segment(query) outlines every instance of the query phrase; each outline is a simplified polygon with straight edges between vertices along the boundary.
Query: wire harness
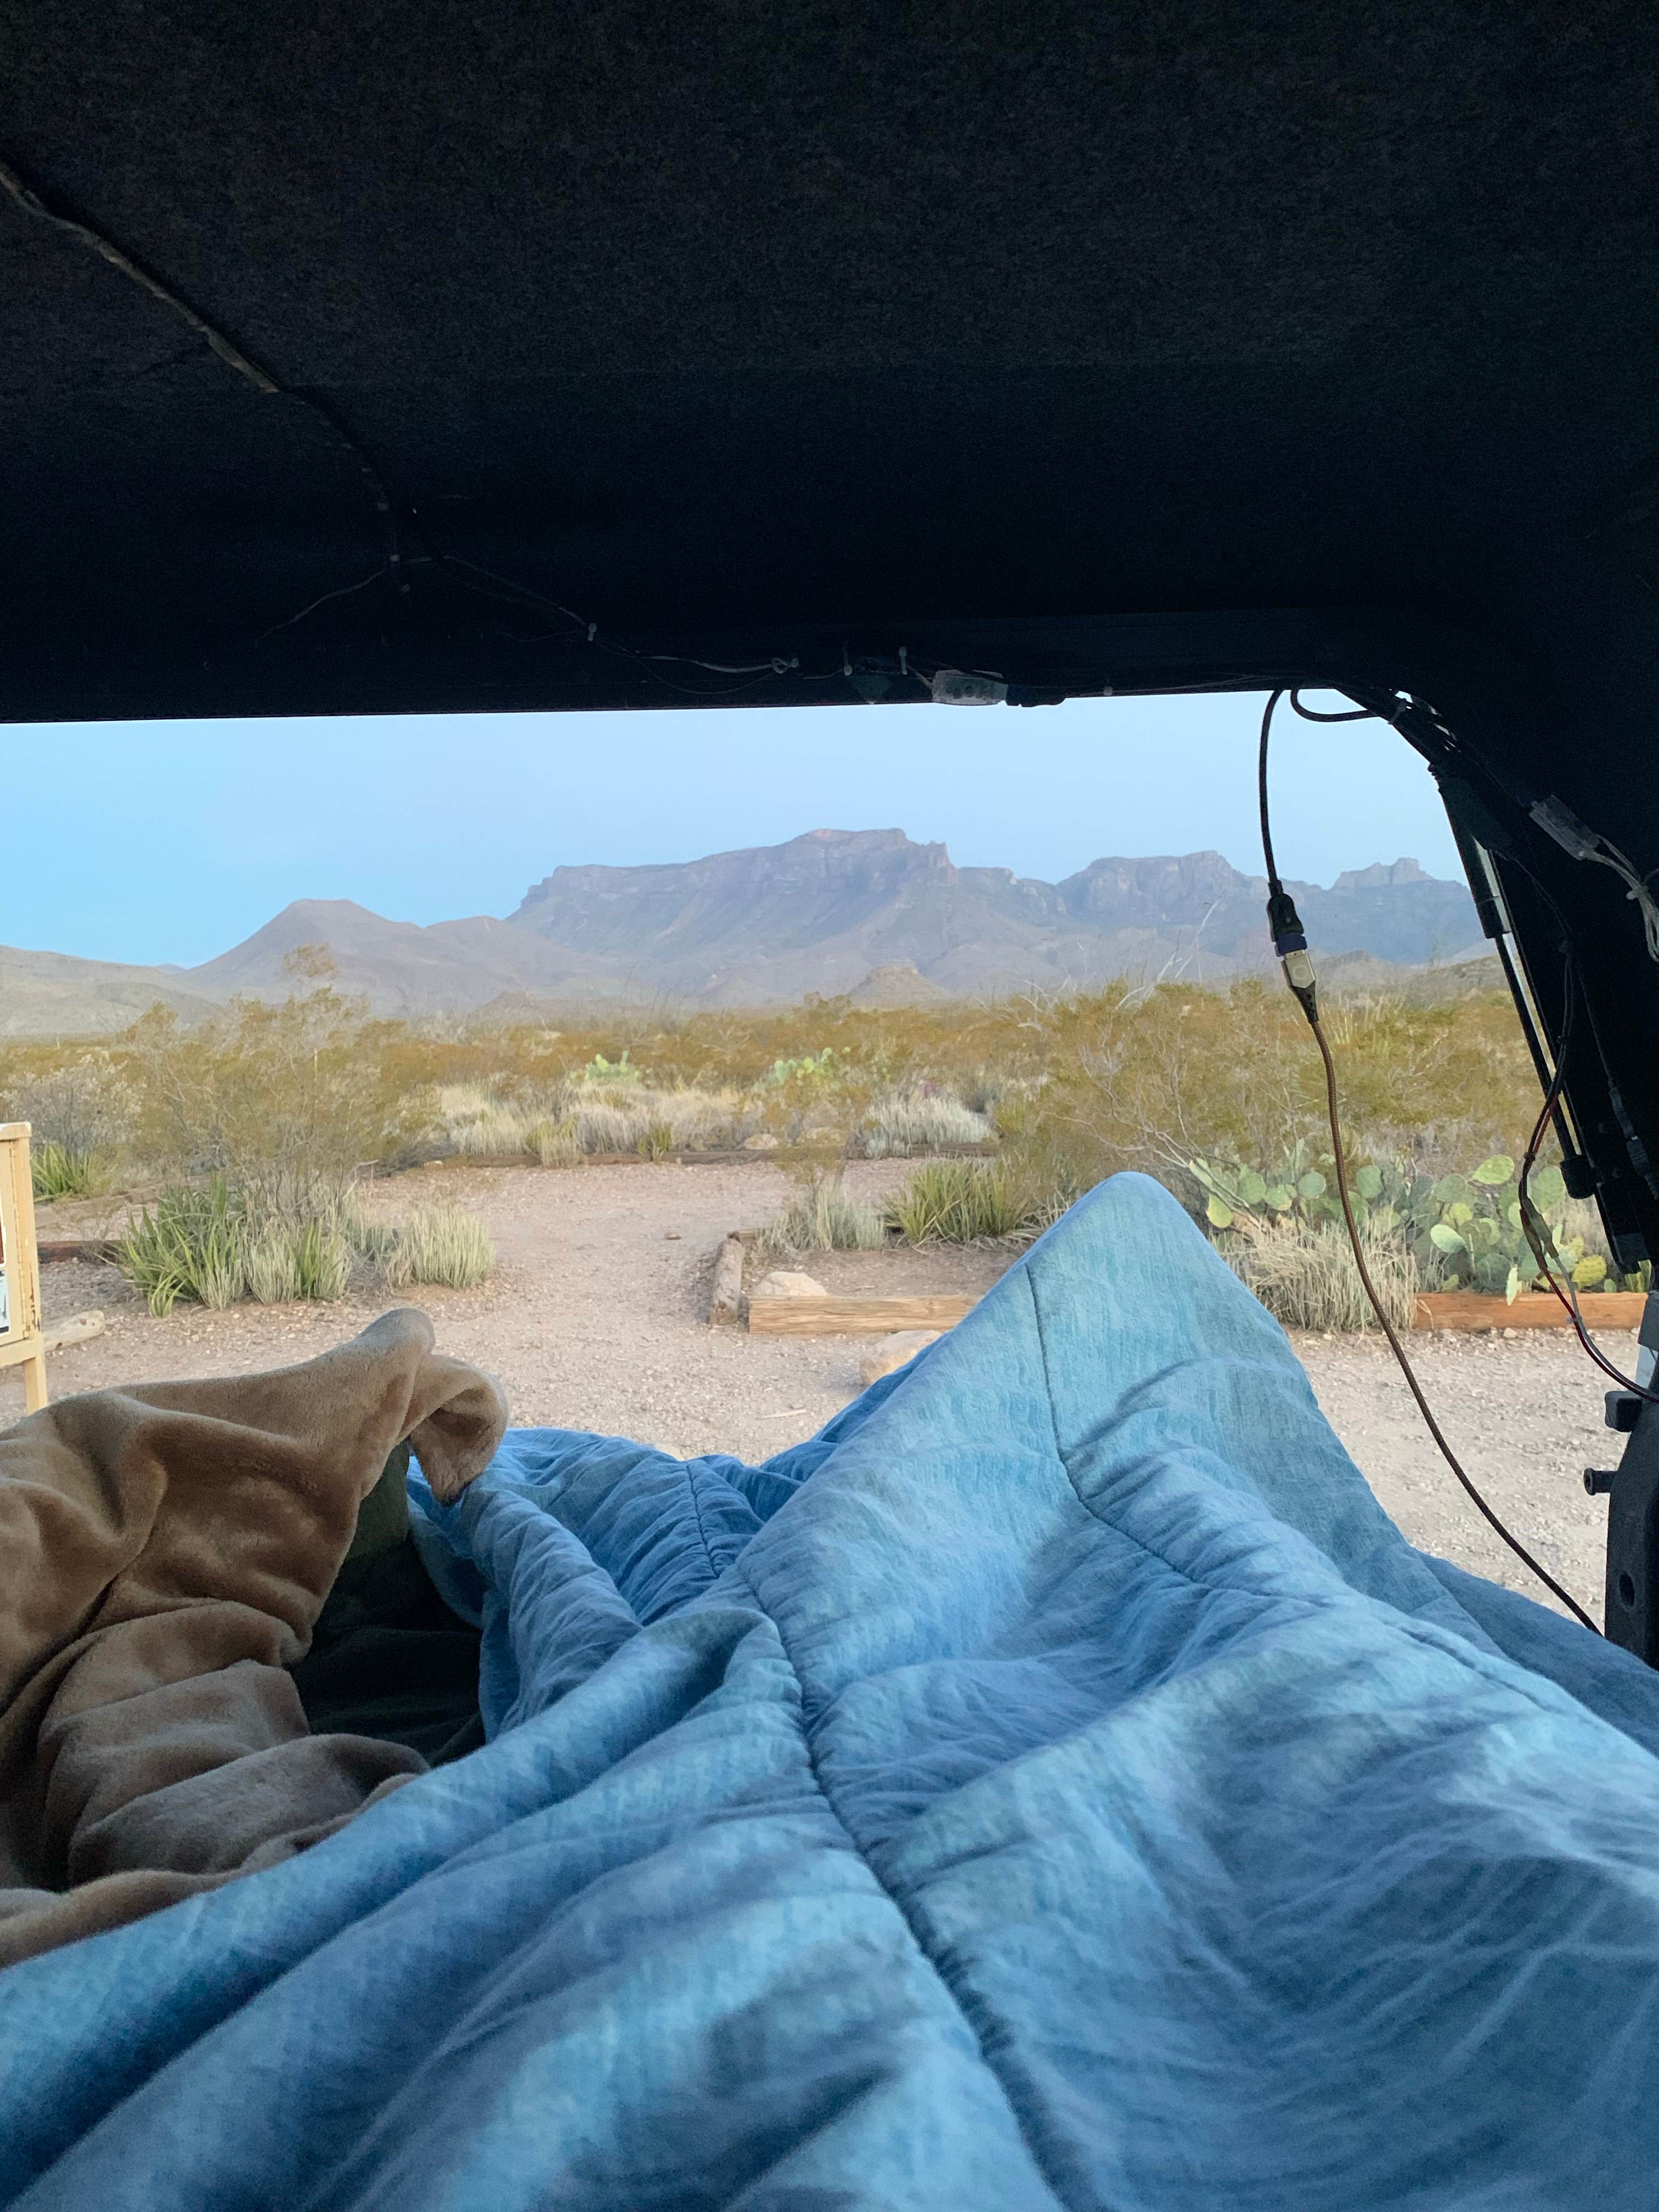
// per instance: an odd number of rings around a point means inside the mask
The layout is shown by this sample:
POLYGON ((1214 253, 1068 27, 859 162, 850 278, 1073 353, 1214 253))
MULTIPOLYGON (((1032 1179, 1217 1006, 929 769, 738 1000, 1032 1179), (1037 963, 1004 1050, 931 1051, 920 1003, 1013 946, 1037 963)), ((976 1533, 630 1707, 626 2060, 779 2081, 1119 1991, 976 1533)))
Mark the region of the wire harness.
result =
MULTIPOLYGON (((1258 785, 1265 866, 1268 882, 1267 919, 1288 986, 1307 1018, 1322 1062, 1328 1116, 1339 1196, 1348 1238, 1362 1286, 1434 1443, 1460 1485, 1498 1537, 1552 1594, 1592 1633, 1601 1633, 1591 1616, 1506 1527, 1464 1469, 1440 1426, 1369 1273, 1352 1200, 1345 1147, 1340 1130, 1337 1073, 1318 1010, 1316 981, 1294 902, 1278 874, 1272 846, 1267 773, 1269 741, 1273 713, 1285 691, 1277 689, 1267 698, 1261 726, 1258 785)), ((1310 720, 1370 720, 1370 709, 1357 709, 1332 715, 1305 709, 1292 692, 1292 708, 1310 720)), ((1540 1142, 1554 1097, 1548 1097, 1534 1139, 1540 1142)))
POLYGON ((1642 920, 1645 945, 1650 957, 1659 963, 1659 898, 1655 897, 1654 883, 1659 869, 1644 877, 1628 856, 1608 838, 1584 824, 1559 798, 1553 795, 1533 802, 1528 809, 1531 820, 1574 859, 1608 867, 1626 886, 1626 898, 1637 905, 1642 920))

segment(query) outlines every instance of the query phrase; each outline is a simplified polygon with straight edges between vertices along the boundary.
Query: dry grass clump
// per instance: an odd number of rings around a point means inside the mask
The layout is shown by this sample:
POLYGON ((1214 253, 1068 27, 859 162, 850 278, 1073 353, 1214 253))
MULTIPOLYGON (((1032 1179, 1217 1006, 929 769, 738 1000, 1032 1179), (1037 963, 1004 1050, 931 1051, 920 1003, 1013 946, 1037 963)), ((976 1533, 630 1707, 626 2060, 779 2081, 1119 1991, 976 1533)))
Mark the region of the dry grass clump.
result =
POLYGON ((243 1251, 245 1285, 248 1297, 261 1304, 276 1304, 301 1298, 301 1275, 291 1233, 272 1224, 249 1237, 243 1251))
POLYGON ((526 1147, 544 1168, 574 1166, 581 1158, 579 1134, 574 1121, 568 1115, 546 1115, 530 1121, 523 1130, 526 1147))
POLYGON ((525 1115, 511 1108, 495 1104, 461 1122, 453 1132, 456 1150, 465 1156, 490 1156, 514 1155, 532 1149, 528 1134, 531 1125, 525 1115))
POLYGON ((586 1154, 644 1151, 648 1158, 678 1150, 715 1149, 737 1144, 746 1124, 743 1102, 729 1091, 706 1091, 695 1088, 660 1089, 641 1085, 627 1090, 598 1091, 585 1086, 574 1092, 569 1109, 580 1151, 586 1154))
MULTIPOLYGON (((1250 1237, 1231 1240, 1223 1255, 1227 1264, 1284 1327, 1320 1333, 1358 1331, 1376 1325, 1362 1285, 1346 1231, 1328 1224, 1290 1223, 1269 1224, 1250 1237)), ((1395 1233, 1367 1227, 1359 1231, 1367 1268, 1390 1322, 1401 1332, 1412 1327, 1419 1284, 1414 1255, 1395 1233)))
POLYGON ((534 1155, 544 1166, 569 1166, 586 1155, 638 1152, 654 1158, 678 1150, 720 1147, 738 1143, 746 1124, 744 1103, 734 1092, 685 1087, 659 1088, 642 1084, 630 1067, 627 1081, 595 1078, 586 1071, 549 1089, 521 1090, 506 1075, 488 1082, 440 1086, 431 1112, 441 1139, 465 1157, 534 1155))
POLYGON ((854 1141, 866 1158, 906 1157, 987 1142, 995 1134, 990 1120, 943 1090, 905 1089, 891 1091, 878 1098, 868 1110, 854 1141))
POLYGON ((495 1251, 482 1219, 466 1210, 457 1206, 432 1206, 416 1209, 398 1229, 381 1263, 383 1279, 392 1288, 428 1284, 463 1290, 475 1287, 488 1279, 495 1267, 495 1251))
POLYGON ((803 1188, 787 1206, 760 1232, 756 1247, 765 1256, 780 1257, 820 1250, 880 1249, 888 1241, 882 1213, 852 1199, 836 1177, 817 1177, 803 1188))

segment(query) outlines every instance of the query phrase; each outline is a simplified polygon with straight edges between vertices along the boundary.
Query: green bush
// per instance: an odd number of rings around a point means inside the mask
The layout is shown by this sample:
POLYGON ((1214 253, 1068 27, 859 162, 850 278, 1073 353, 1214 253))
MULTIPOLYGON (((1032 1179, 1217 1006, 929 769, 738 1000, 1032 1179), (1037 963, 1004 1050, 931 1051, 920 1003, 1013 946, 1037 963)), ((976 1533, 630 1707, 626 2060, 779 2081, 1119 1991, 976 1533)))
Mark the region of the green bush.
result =
POLYGON ((800 1057, 775 1059, 761 1079, 763 1087, 779 1090, 791 1085, 823 1086, 836 1082, 843 1073, 833 1048, 824 1048, 817 1054, 808 1054, 800 1057))
POLYGON ((960 1243, 1030 1231, 1045 1225, 1056 1209, 1041 1200, 1026 1182, 1001 1162, 971 1158, 945 1158, 927 1162, 913 1172, 907 1184, 886 1200, 885 1218, 909 1243, 934 1239, 960 1243))
POLYGON ((612 1062, 600 1051, 579 1070, 580 1080, 591 1085, 629 1085, 641 1080, 642 1070, 630 1062, 629 1053, 625 1048, 617 1061, 612 1062))
POLYGON ((245 1290, 244 1219, 240 1206, 222 1179, 215 1177, 202 1186, 179 1186, 162 1191, 153 1209, 146 1208, 128 1227, 115 1252, 115 1266, 143 1295, 152 1316, 165 1316, 182 1299, 218 1310, 234 1302, 245 1290))
POLYGON ((94 1153, 48 1140, 33 1148, 31 1154, 33 1196, 46 1203, 91 1194, 102 1186, 101 1164, 94 1153))
POLYGON ((353 1252, 336 1218, 316 1215, 295 1227, 277 1220, 260 1220, 252 1212, 244 1196, 219 1176, 201 1184, 170 1187, 129 1224, 115 1251, 115 1265, 143 1295, 152 1314, 163 1317, 182 1301, 218 1310, 246 1296, 264 1304, 300 1298, 333 1302, 345 1295, 353 1252))

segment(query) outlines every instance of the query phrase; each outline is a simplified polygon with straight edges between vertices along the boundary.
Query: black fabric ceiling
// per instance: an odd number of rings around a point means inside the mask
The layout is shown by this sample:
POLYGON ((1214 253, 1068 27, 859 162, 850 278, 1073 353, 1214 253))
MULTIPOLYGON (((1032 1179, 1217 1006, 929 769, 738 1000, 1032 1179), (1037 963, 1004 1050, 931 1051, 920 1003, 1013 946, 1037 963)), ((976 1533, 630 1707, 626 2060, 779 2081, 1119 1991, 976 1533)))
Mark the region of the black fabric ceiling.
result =
POLYGON ((724 0, 630 0, 603 8, 357 0, 349 7, 15 0, 0 16, 0 159, 161 276, 286 388, 264 397, 129 281, 60 232, 0 201, 7 713, 31 716, 678 701, 671 678, 604 651, 607 640, 729 641, 811 664, 895 648, 908 624, 1255 608, 1378 606, 1433 615, 1524 654, 1540 617, 1646 676, 1653 624, 1620 523, 1659 453, 1653 405, 1659 298, 1654 155, 1659 22, 1650 5, 1307 5, 1297 0, 766 7, 724 0), (351 449, 295 393, 323 398, 391 488, 408 592, 381 579, 293 623, 311 601, 374 574, 386 541, 351 449), (463 558, 560 603, 600 630, 483 597, 463 558), (1559 554, 1602 534, 1564 590, 1559 554))
MULTIPOLYGON (((1537 846, 1525 794, 1554 788, 1648 866, 1659 864, 1652 730, 1659 700, 1659 16, 1648 0, 617 0, 603 8, 490 0, 244 1, 14 0, 0 15, 0 159, 47 205, 121 248, 270 375, 266 393, 83 241, 0 194, 0 717, 21 720, 918 697, 914 666, 988 666, 1038 693, 1294 678, 1404 686, 1431 700, 1457 732, 1532 872, 1510 884, 1547 1023, 1555 928, 1534 878, 1581 930, 1602 1074, 1571 1079, 1615 1212, 1659 1234, 1659 979, 1614 879, 1537 846)), ((1011 752, 1036 744, 1041 716, 1011 722, 1011 752)))

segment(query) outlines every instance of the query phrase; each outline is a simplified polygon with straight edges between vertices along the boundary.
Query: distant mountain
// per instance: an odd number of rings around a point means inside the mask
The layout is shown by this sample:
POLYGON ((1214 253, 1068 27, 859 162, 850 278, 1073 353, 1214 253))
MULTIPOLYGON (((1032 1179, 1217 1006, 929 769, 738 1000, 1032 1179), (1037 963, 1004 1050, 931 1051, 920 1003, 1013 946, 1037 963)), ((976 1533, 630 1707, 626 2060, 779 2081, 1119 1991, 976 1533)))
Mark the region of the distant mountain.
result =
MULTIPOLYGON (((743 1006, 796 1000, 810 991, 880 1006, 1176 975, 1213 983, 1271 966, 1263 918, 1265 882, 1237 871, 1217 854, 1097 860, 1059 884, 1021 878, 1005 869, 955 866, 943 844, 918 844, 895 830, 811 832, 785 843, 655 866, 562 866, 530 890, 509 920, 478 917, 424 927, 387 920, 348 901, 298 900, 233 950, 191 969, 124 966, 0 948, 0 1034, 89 1033, 120 1028, 158 999, 193 1019, 235 994, 283 998, 315 969, 384 1015, 527 1010, 661 996, 693 1005, 743 1006)), ((1469 892, 1404 860, 1343 873, 1331 888, 1292 885, 1313 948, 1356 984, 1480 957, 1486 952, 1469 892)))
POLYGON ((613 969, 494 918, 482 916, 425 927, 386 920, 350 901, 296 901, 240 945, 185 974, 188 988, 217 1001, 238 994, 283 998, 296 988, 293 957, 307 947, 327 954, 326 980, 344 993, 368 997, 376 1013, 407 1016, 441 1011, 472 1012, 507 993, 566 1000, 617 994, 613 969))
POLYGON ((159 1000, 188 1020, 198 1020, 213 1010, 207 995, 179 983, 179 971, 88 960, 64 955, 0 946, 0 1036, 82 1035, 115 1031, 129 1025, 159 1000))
MULTIPOLYGON (((1006 869, 955 866, 942 844, 914 844, 901 830, 818 831, 777 846, 721 854, 689 863, 635 867, 562 866, 526 894, 511 923, 601 963, 624 963, 658 988, 696 1001, 737 1005, 857 991, 872 971, 910 963, 930 992, 965 994, 1149 976, 1177 968, 1192 979, 1216 981, 1272 965, 1263 917, 1266 881, 1241 874, 1214 852, 1167 858, 1102 859, 1059 884, 1018 878, 1006 869)), ((1431 878, 1412 860, 1346 873, 1328 890, 1302 883, 1292 886, 1316 951, 1362 953, 1412 967, 1484 952, 1474 904, 1463 884, 1431 878)))

